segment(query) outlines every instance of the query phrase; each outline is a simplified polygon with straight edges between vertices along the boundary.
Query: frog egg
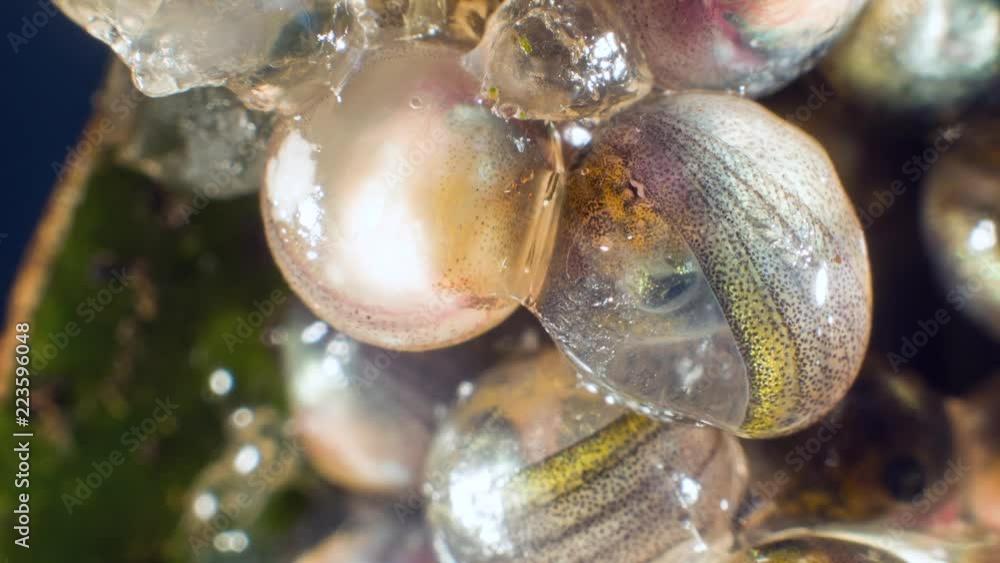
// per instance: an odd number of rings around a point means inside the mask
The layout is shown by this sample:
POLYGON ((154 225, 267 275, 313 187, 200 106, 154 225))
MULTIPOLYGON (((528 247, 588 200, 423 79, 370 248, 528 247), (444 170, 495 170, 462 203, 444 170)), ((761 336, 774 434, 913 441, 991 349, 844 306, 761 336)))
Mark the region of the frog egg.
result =
POLYGON ((281 345, 282 365, 294 420, 306 454, 317 471, 330 481, 356 491, 388 493, 418 486, 427 449, 442 412, 453 400, 458 390, 501 359, 523 354, 521 348, 512 344, 530 332, 538 343, 542 334, 529 313, 518 314, 488 333, 463 344, 436 351, 411 353, 383 349, 363 344, 337 331, 311 313, 301 303, 295 303, 281 327, 284 337, 281 345))
POLYGON ((658 85, 668 89, 711 89, 735 91, 753 97, 759 97, 774 92, 814 66, 832 44, 849 26, 864 4, 864 0, 761 0, 750 2, 679 2, 675 0, 629 0, 621 4, 621 16, 634 40, 635 46, 645 54, 647 63, 658 85))
POLYGON ((928 388, 916 373, 893 372, 887 364, 870 360, 847 395, 828 416, 818 423, 789 436, 771 440, 745 440, 742 444, 747 454, 751 475, 750 504, 763 521, 753 520, 747 527, 776 530, 787 526, 840 522, 859 522, 918 508, 928 517, 949 507, 948 498, 929 488, 953 475, 949 462, 957 459, 952 437, 952 429, 941 397, 928 388))
POLYGON ((921 121, 951 121, 978 98, 983 96, 995 85, 1000 68, 1000 5, 994 0, 872 0, 854 27, 835 48, 821 66, 837 92, 850 97, 855 103, 872 110, 872 114, 914 118, 921 121))
POLYGON ((927 177, 922 208, 923 231, 949 299, 956 294, 966 305, 960 310, 977 321, 1000 341, 1000 248, 997 231, 1000 224, 1000 135, 985 122, 986 128, 970 132, 960 145, 941 156, 927 177))
POLYGON ((617 6, 599 1, 564 2, 555 5, 547 0, 507 0, 490 19, 483 39, 469 58, 469 64, 482 78, 482 95, 496 101, 495 109, 499 114, 526 119, 561 120, 608 115, 620 107, 643 96, 650 90, 651 80, 638 51, 627 44, 617 6))
POLYGON ((872 298, 863 232, 825 152, 815 141, 751 101, 723 94, 684 93, 650 99, 621 113, 595 134, 590 151, 567 178, 566 197, 545 286, 528 302, 555 341, 585 377, 628 404, 635 403, 667 419, 680 415, 750 438, 788 433, 813 423, 840 400, 858 372, 869 335, 872 298))
POLYGON ((552 153, 543 131, 534 123, 504 122, 475 100, 476 82, 459 66, 460 51, 444 45, 411 43, 374 52, 343 90, 342 100, 331 96, 286 124, 276 135, 266 170, 262 201, 265 228, 272 254, 293 288, 318 315, 355 339, 385 348, 405 350, 433 349, 462 342, 488 330, 510 315, 517 304, 507 296, 523 293, 519 285, 543 275, 548 253, 545 236, 536 236, 556 206, 549 203, 558 192, 558 177, 550 170, 545 156, 552 153))
POLYGON ((746 476, 743 454, 734 438, 714 429, 662 423, 607 404, 602 398, 577 387, 573 369, 560 354, 551 349, 533 358, 507 363, 483 375, 472 394, 453 411, 434 439, 425 472, 428 518, 437 554, 442 561, 471 562, 634 561, 691 562, 693 555, 718 555, 731 545, 733 514, 745 490, 746 476))

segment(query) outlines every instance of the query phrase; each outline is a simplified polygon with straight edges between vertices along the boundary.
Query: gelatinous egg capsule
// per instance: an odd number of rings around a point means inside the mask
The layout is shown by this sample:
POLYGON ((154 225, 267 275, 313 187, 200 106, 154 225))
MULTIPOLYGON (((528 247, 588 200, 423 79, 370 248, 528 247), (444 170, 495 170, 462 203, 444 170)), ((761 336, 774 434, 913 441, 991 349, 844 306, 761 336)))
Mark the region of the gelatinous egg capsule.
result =
POLYGON ((458 562, 629 561, 686 561, 727 550, 732 541, 732 515, 746 487, 744 457, 735 438, 713 429, 661 423, 606 403, 598 396, 576 387, 573 369, 560 354, 551 349, 534 358, 506 364, 486 373, 466 400, 458 405, 435 436, 425 473, 428 517, 439 559, 458 562))
POLYGON ((870 275, 862 231, 824 150, 810 138, 751 101, 723 94, 686 93, 648 99, 615 116, 594 138, 589 152, 567 177, 566 200, 558 225, 555 247, 544 286, 526 302, 584 377, 631 407, 666 418, 680 416, 711 424, 742 436, 759 437, 788 433, 812 424, 840 400, 858 373, 869 334, 871 302, 870 275))
POLYGON ((831 53, 821 66, 837 92, 850 97, 855 103, 872 110, 873 114, 912 118, 922 121, 950 121, 995 85, 1000 67, 1000 6, 993 0, 871 0, 858 22, 831 53))
POLYGON ((955 477, 951 462, 956 459, 949 421, 942 398, 928 388, 916 374, 905 372, 896 373, 883 363, 869 361, 842 402, 819 423, 780 439, 743 441, 751 474, 749 527, 776 530, 792 525, 861 521, 910 510, 924 518, 948 507, 948 496, 930 488, 955 477))
POLYGON ((944 154, 928 173, 922 203, 922 221, 926 240, 950 301, 960 300, 963 305, 960 310, 979 323, 1000 341, 1000 245, 998 241, 998 226, 1000 222, 1000 132, 994 127, 1000 124, 1000 120, 982 123, 983 129, 969 131, 957 147, 944 154))
POLYGON ((444 409, 453 402, 457 389, 502 358, 529 353, 540 345, 544 334, 527 312, 518 313, 503 325, 469 342, 439 351, 410 353, 382 349, 360 343, 335 330, 297 303, 290 308, 288 317, 283 323, 282 363, 294 419, 305 453, 317 471, 332 482, 358 491, 386 493, 417 486, 432 434, 444 409))
POLYGON ((546 155, 553 154, 544 128, 532 123, 503 121, 475 99, 476 81, 459 65, 460 50, 445 45, 412 42, 375 51, 338 97, 330 97, 291 121, 275 137, 266 171, 262 202, 265 228, 272 254, 293 288, 317 314, 348 335, 373 345, 400 350, 424 350, 452 345, 479 335, 508 317, 517 305, 507 296, 522 294, 543 276, 550 249, 548 230, 559 189, 559 177, 550 170, 546 155))
POLYGON ((943 538, 912 532, 877 526, 868 529, 826 528, 813 530, 801 529, 789 530, 764 541, 729 559, 726 563, 985 563, 995 560, 997 545, 989 539, 977 538, 943 538))
POLYGON ((496 101, 495 110, 502 115, 526 119, 561 120, 608 115, 620 107, 645 95, 651 88, 651 79, 639 51, 628 45, 618 7, 602 1, 587 1, 555 3, 545 0, 507 0, 489 20, 483 39, 468 60, 469 65, 482 79, 482 95, 496 101))
POLYGON ((700 89, 728 90, 755 97, 774 92, 814 66, 834 42, 851 24, 864 4, 865 0, 767 0, 728 2, 680 2, 673 0, 629 0, 621 4, 621 15, 637 47, 645 54, 647 63, 658 85, 664 88, 677 90, 700 89))

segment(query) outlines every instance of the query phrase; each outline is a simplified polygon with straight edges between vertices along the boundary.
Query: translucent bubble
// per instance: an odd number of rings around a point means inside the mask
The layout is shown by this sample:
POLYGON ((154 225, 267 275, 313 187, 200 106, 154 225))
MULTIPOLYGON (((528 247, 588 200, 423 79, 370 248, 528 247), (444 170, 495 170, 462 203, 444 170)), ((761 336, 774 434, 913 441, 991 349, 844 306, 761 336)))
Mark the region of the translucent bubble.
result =
POLYGON ((553 154, 546 131, 537 124, 502 121, 475 100, 476 83, 459 65, 460 51, 444 45, 412 43, 375 52, 342 92, 342 102, 331 96, 296 119, 288 120, 273 142, 262 197, 264 221, 272 253, 294 289, 314 311, 338 329, 359 340, 391 349, 416 350, 448 346, 481 334, 507 317, 516 306, 507 296, 524 294, 543 277, 551 246, 548 227, 557 206, 548 204, 559 195, 558 177, 551 171, 545 154, 553 154), (422 102, 415 109, 410 101, 416 97, 422 102))
POLYGON ((837 92, 851 97, 855 103, 873 110, 874 114, 912 117, 924 121, 949 121, 994 85, 1000 66, 1000 5, 994 0, 872 0, 854 28, 836 47, 822 67, 837 92))
POLYGON ((849 26, 864 4, 864 0, 809 0, 794 2, 782 0, 766 0, 750 2, 681 2, 665 0, 629 0, 621 4, 621 16, 634 39, 635 46, 642 50, 657 84, 670 90, 705 89, 729 90, 753 98, 776 91, 816 64, 834 42, 849 26))
POLYGON ((408 353, 382 349, 360 343, 333 329, 310 313, 300 304, 295 304, 283 324, 289 336, 282 346, 283 368, 295 422, 306 454, 317 471, 331 481, 354 490, 384 493, 417 486, 432 433, 438 424, 438 411, 451 404, 460 389, 501 358, 521 354, 520 349, 508 345, 526 331, 540 331, 529 314, 518 315, 489 333, 464 344, 433 352, 408 353))
POLYGON ((843 401, 820 422, 797 433, 776 440, 747 440, 742 443, 748 457, 752 483, 750 501, 752 510, 759 510, 766 522, 750 521, 749 527, 775 530, 792 525, 861 521, 910 510, 924 521, 949 508, 949 497, 933 490, 948 478, 955 479, 953 466, 956 458, 951 429, 942 398, 928 388, 917 374, 893 371, 888 365, 872 362, 867 365, 843 401))
POLYGON ((691 561, 693 554, 719 554, 731 545, 733 511, 744 490, 746 479, 743 456, 736 440, 716 430, 664 424, 606 404, 602 399, 577 388, 572 367, 552 349, 535 358, 506 364, 484 375, 472 396, 455 410, 435 437, 426 471, 427 512, 439 558, 444 561, 478 562, 607 561, 691 561))
POLYGON ((756 437, 786 433, 811 424, 836 404, 856 377, 869 336, 871 300, 869 268, 861 228, 821 146, 754 103, 733 96, 690 93, 651 99, 618 115, 594 137, 590 151, 567 179, 567 196, 545 285, 528 302, 552 337, 586 377, 625 401, 649 407, 664 418, 679 415, 744 435, 756 437))
POLYGON ((1000 246, 998 242, 1000 218, 1000 132, 996 127, 1000 120, 977 123, 978 127, 969 131, 958 146, 943 154, 939 148, 933 149, 935 162, 927 178, 922 206, 922 220, 926 239, 949 299, 959 299, 963 304, 960 310, 978 322, 1000 341, 1000 246))
POLYGON ((648 92, 651 84, 639 52, 627 44, 616 6, 596 1, 554 3, 547 0, 508 0, 490 20, 482 41, 470 58, 470 64, 482 77, 482 95, 495 100, 498 113, 519 118, 559 120, 604 115, 648 92))

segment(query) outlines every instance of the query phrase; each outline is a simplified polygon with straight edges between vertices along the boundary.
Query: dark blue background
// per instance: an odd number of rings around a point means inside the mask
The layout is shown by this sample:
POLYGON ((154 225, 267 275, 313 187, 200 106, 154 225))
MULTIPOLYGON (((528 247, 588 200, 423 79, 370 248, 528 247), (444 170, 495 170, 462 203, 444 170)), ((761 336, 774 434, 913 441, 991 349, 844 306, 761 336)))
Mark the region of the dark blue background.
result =
POLYGON ((7 298, 14 275, 55 181, 52 161, 63 162, 68 146, 72 147, 91 113, 93 95, 99 86, 110 50, 61 14, 50 18, 27 43, 20 43, 15 54, 8 33, 23 35, 24 17, 31 21, 33 14, 46 12, 38 0, 3 0, 0 5, 2 39, 0 59, 3 63, 1 96, 5 116, 2 137, 3 178, 0 183, 0 232, 7 235, 0 240, 0 293, 5 323, 7 298))

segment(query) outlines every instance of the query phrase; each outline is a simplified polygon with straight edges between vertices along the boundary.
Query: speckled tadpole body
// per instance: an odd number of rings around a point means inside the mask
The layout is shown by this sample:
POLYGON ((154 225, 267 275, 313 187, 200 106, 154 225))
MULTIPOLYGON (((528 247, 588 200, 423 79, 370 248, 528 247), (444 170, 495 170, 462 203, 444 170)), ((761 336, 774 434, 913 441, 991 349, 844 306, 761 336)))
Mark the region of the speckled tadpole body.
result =
POLYGON ((815 141, 751 101, 719 94, 691 93, 651 99, 616 116, 594 139, 591 150, 569 176, 553 257, 543 289, 529 304, 584 377, 640 411, 667 417, 682 415, 746 436, 756 437, 786 433, 814 422, 843 396, 858 371, 869 334, 871 301, 869 270, 862 232, 826 153, 815 141))
POLYGON ((746 484, 745 462, 736 440, 716 430, 666 424, 605 404, 599 397, 575 388, 571 366, 553 350, 533 360, 511 363, 484 376, 469 399, 454 412, 433 444, 426 473, 430 500, 427 513, 442 561, 477 562, 691 561, 693 554, 720 553, 732 542, 731 519, 746 484))

